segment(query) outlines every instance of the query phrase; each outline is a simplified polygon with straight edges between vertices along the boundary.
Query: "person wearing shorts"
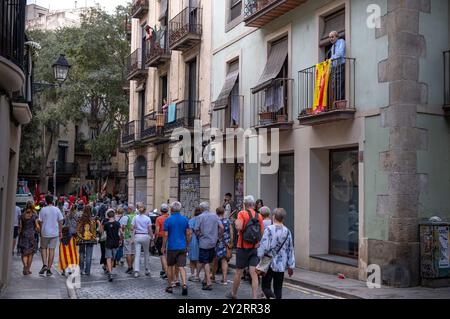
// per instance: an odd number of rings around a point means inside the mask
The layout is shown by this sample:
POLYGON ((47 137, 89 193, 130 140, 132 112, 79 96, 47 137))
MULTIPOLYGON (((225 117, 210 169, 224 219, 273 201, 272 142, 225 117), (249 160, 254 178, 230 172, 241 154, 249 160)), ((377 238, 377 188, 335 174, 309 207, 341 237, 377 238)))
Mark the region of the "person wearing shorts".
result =
POLYGON ((102 232, 106 232, 105 251, 105 256, 107 264, 108 273, 108 277, 109 283, 113 281, 112 269, 113 267, 113 261, 116 255, 117 251, 120 246, 122 234, 120 223, 115 220, 115 210, 109 209, 106 214, 108 219, 102 226, 102 232))
POLYGON ((53 196, 47 194, 46 199, 47 206, 41 209, 39 216, 39 221, 41 232, 41 240, 40 242, 41 254, 43 265, 39 273, 42 276, 52 276, 51 268, 53 264, 55 251, 58 240, 62 235, 62 223, 64 218, 61 212, 57 207, 53 206, 53 196))
POLYGON ((155 245, 159 256, 160 256, 160 260, 162 269, 160 273, 160 277, 163 279, 167 279, 168 278, 167 273, 167 261, 166 257, 162 252, 162 247, 164 235, 164 224, 166 220, 169 216, 169 206, 166 204, 162 204, 160 208, 162 215, 157 218, 156 221, 156 227, 155 231, 156 235, 156 241, 155 245))
POLYGON ((179 271, 182 278, 182 295, 185 296, 188 294, 185 265, 186 265, 186 253, 191 237, 191 231, 190 231, 188 219, 180 214, 182 206, 180 202, 174 202, 171 206, 171 216, 166 219, 164 223, 164 236, 162 246, 162 253, 165 254, 167 249, 168 288, 167 286, 166 291, 168 293, 173 293, 173 287, 172 285, 176 267, 179 271))
POLYGON ((239 212, 236 222, 236 228, 238 231, 238 237, 236 259, 236 270, 233 282, 232 291, 227 293, 226 297, 230 299, 236 299, 243 271, 247 266, 249 269, 250 275, 252 279, 252 295, 253 299, 257 299, 258 281, 258 276, 256 272, 256 266, 258 265, 259 261, 257 250, 259 243, 253 244, 247 242, 243 240, 243 233, 249 221, 257 215, 260 226, 261 236, 262 237, 264 230, 264 225, 262 216, 253 209, 255 204, 254 197, 250 195, 244 198, 244 202, 245 210, 239 212))
POLYGON ((132 237, 133 236, 132 231, 132 223, 136 215, 136 210, 134 205, 130 204, 127 209, 127 213, 120 221, 121 226, 124 236, 123 253, 126 258, 128 267, 125 273, 128 274, 133 274, 134 269, 133 268, 135 253, 135 245, 134 241, 132 237))
POLYGON ((195 228, 195 232, 199 242, 199 258, 200 270, 204 268, 205 270, 205 278, 204 278, 202 290, 212 290, 211 271, 210 265, 213 261, 215 257, 216 247, 218 240, 223 234, 223 226, 217 215, 209 210, 209 204, 203 201, 199 206, 203 213, 197 217, 195 228))

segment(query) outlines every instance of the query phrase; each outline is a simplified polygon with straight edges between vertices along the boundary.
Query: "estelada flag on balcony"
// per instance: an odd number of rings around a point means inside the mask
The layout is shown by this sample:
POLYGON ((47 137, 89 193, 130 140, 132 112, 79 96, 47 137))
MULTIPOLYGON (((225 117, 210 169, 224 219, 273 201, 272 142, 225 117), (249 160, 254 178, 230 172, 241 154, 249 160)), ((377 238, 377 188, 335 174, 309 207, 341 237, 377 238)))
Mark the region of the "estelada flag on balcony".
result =
POLYGON ((314 102, 313 109, 314 113, 318 113, 323 111, 327 107, 328 95, 328 85, 329 81, 331 64, 331 59, 323 62, 316 65, 315 83, 314 94, 314 102))

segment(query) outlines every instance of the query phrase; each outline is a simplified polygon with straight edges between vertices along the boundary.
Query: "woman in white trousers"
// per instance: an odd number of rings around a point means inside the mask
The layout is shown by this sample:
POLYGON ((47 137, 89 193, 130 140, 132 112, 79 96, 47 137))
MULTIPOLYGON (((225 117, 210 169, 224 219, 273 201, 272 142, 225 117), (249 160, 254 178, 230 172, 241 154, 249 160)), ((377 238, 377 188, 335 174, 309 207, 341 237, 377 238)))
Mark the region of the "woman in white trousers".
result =
POLYGON ((144 254, 144 267, 146 276, 150 276, 150 272, 148 268, 149 256, 149 250, 150 242, 153 236, 151 219, 145 214, 145 206, 141 203, 137 203, 137 208, 140 214, 134 218, 132 223, 133 227, 133 236, 135 245, 136 253, 134 263, 134 277, 139 277, 140 273, 140 263, 141 247, 143 248, 144 254))

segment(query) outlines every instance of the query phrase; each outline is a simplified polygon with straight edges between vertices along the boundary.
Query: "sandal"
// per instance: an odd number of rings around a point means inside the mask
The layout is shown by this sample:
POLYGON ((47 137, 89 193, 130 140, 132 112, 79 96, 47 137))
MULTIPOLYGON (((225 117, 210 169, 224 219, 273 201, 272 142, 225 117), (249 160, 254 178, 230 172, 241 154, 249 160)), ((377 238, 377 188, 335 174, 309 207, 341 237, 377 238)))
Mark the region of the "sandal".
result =
POLYGON ((168 293, 171 293, 172 295, 173 291, 173 287, 167 287, 165 291, 168 293))
POLYGON ((206 285, 202 287, 202 290, 206 290, 210 291, 213 290, 212 285, 206 285))

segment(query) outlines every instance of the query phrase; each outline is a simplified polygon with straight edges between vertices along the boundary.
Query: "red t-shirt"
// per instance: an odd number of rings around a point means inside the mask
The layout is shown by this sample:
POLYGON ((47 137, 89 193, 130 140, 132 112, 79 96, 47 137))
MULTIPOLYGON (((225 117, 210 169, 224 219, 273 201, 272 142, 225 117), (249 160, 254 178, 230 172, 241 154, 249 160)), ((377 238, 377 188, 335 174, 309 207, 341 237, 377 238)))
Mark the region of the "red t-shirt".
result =
POLYGON ((164 237, 164 224, 165 220, 169 217, 169 214, 165 214, 160 216, 156 219, 156 227, 159 227, 159 234, 158 232, 157 237, 164 237))
MULTIPOLYGON (((237 248, 241 248, 248 249, 255 248, 253 244, 243 241, 242 236, 246 226, 250 219, 249 217, 249 213, 246 211, 240 211, 238 215, 237 219, 243 222, 243 227, 241 231, 239 231, 238 236, 237 248)), ((258 214, 258 219, 260 223, 261 235, 263 234, 264 230, 264 226, 263 219, 261 215, 262 214, 258 214)), ((255 217, 256 212, 253 209, 249 211, 252 213, 252 218, 255 217)))

